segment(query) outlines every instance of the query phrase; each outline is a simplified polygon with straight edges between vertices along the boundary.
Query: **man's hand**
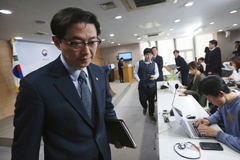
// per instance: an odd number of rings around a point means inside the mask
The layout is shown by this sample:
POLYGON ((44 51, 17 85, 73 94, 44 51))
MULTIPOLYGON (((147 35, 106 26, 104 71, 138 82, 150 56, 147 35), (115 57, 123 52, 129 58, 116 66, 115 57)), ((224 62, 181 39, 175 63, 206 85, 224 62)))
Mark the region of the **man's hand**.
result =
POLYGON ((118 141, 115 141, 114 146, 119 149, 120 148, 121 150, 121 148, 125 149, 127 147, 120 145, 122 144, 118 141))
POLYGON ((233 66, 231 66, 231 69, 234 71, 237 69, 233 66))
POLYGON ((205 125, 206 125, 206 126, 210 124, 209 120, 205 119, 203 119, 199 118, 199 119, 194 120, 194 124, 197 128, 200 124, 205 125))
POLYGON ((230 77, 225 78, 228 80, 229 80, 233 79, 230 77))
POLYGON ((177 91, 181 93, 184 93, 185 90, 183 89, 178 89, 177 91))
POLYGON ((198 129, 200 133, 208 136, 215 137, 217 136, 217 132, 219 132, 203 124, 200 124, 197 129, 198 129))
POLYGON ((150 79, 151 80, 155 80, 155 77, 152 75, 150 79))
POLYGON ((208 72, 208 75, 212 75, 212 72, 208 72))

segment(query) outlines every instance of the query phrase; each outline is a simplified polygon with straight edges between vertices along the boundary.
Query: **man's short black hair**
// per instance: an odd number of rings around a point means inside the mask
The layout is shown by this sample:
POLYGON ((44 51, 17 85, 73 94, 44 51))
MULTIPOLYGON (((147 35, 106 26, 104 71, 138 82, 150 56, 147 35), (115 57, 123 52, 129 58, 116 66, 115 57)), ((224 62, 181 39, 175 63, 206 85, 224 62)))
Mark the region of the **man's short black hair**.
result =
POLYGON ((215 45, 215 48, 218 44, 219 43, 215 40, 212 40, 208 42, 215 45))
POLYGON ((152 49, 156 48, 157 51, 159 49, 155 46, 153 47, 152 48, 152 49))
POLYGON ((178 53, 180 52, 178 50, 174 50, 173 53, 177 52, 178 53))
POLYGON ((224 92, 225 93, 230 93, 230 90, 223 79, 221 77, 214 75, 210 76, 209 76, 203 79, 200 83, 198 87, 200 94, 206 95, 206 96, 210 95, 211 96, 218 97, 220 93, 220 91, 224 92))
POLYGON ((80 8, 73 7, 69 7, 61 10, 53 16, 51 23, 51 28, 53 36, 54 34, 61 42, 61 39, 65 36, 67 28, 74 24, 81 23, 86 23, 94 24, 97 32, 97 36, 101 34, 100 25, 98 21, 97 22, 97 17, 92 13, 88 11, 84 10, 80 8))
POLYGON ((239 44, 240 42, 238 41, 236 41, 234 42, 239 44))
POLYGON ((120 60, 123 60, 125 58, 121 57, 120 60))
POLYGON ((145 48, 143 54, 144 52, 144 55, 149 53, 153 54, 153 52, 151 48, 145 48))

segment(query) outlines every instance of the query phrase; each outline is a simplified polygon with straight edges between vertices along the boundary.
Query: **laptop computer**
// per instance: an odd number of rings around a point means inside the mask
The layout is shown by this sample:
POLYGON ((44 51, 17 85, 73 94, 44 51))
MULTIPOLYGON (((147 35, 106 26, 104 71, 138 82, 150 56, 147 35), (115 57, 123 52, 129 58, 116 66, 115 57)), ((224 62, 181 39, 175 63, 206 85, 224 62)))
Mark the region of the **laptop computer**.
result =
POLYGON ((187 133, 190 138, 196 139, 203 138, 207 138, 205 139, 211 138, 211 137, 201 134, 198 130, 194 125, 193 122, 195 121, 187 121, 182 118, 179 114, 176 109, 178 108, 173 107, 173 109, 174 115, 176 120, 184 131, 187 133))

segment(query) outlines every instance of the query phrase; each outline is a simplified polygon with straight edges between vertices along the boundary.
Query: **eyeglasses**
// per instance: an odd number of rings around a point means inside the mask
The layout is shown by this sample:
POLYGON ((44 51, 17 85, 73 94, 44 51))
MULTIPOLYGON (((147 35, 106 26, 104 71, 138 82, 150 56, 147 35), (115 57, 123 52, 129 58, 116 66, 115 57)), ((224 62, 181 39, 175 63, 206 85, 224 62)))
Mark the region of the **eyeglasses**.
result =
POLYGON ((91 41, 87 43, 83 42, 79 41, 81 42, 71 42, 63 38, 62 39, 67 42, 67 43, 71 45, 72 49, 78 50, 84 48, 86 45, 90 48, 88 49, 93 49, 98 47, 99 44, 100 46, 101 41, 97 36, 98 41, 91 41))

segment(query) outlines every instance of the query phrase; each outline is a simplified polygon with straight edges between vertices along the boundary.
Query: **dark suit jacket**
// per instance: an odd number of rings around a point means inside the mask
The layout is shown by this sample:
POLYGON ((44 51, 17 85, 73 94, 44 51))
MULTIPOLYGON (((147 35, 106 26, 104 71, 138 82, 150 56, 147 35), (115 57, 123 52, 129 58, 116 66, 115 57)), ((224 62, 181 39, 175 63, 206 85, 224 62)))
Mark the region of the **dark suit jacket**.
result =
POLYGON ((111 160, 110 150, 107 138, 104 119, 116 119, 116 115, 111 102, 111 96, 108 87, 105 73, 101 67, 91 64, 87 67, 91 81, 95 114, 95 126, 94 126, 87 113, 67 70, 62 63, 59 56, 56 60, 45 66, 31 73, 22 79, 20 85, 20 91, 17 97, 14 121, 15 130, 14 133, 14 138, 12 146, 12 160, 38 160, 41 136, 43 136, 44 144, 45 160, 65 160, 69 159, 73 160, 92 160, 97 158, 99 149, 105 160, 111 160))
POLYGON ((221 60, 221 52, 220 48, 216 47, 214 50, 209 52, 207 58, 207 62, 209 63, 206 63, 206 73, 211 72, 214 74, 219 74, 221 76, 222 61, 221 60))
POLYGON ((235 51, 233 51, 233 54, 235 54, 235 56, 240 56, 240 45, 239 45, 235 47, 235 51), (237 51, 236 49, 237 47, 237 51))
POLYGON ((157 63, 159 72, 159 78, 158 76, 157 81, 163 81, 163 70, 162 72, 163 64, 163 58, 161 56, 157 55, 154 61, 155 62, 157 63))
POLYGON ((179 54, 177 58, 175 58, 175 61, 178 68, 176 69, 182 73, 188 73, 189 71, 188 67, 187 69, 187 64, 183 57, 182 58, 179 54))
POLYGON ((122 64, 120 60, 119 59, 118 66, 118 71, 120 76, 123 76, 123 69, 121 67, 123 66, 123 62, 122 64))

